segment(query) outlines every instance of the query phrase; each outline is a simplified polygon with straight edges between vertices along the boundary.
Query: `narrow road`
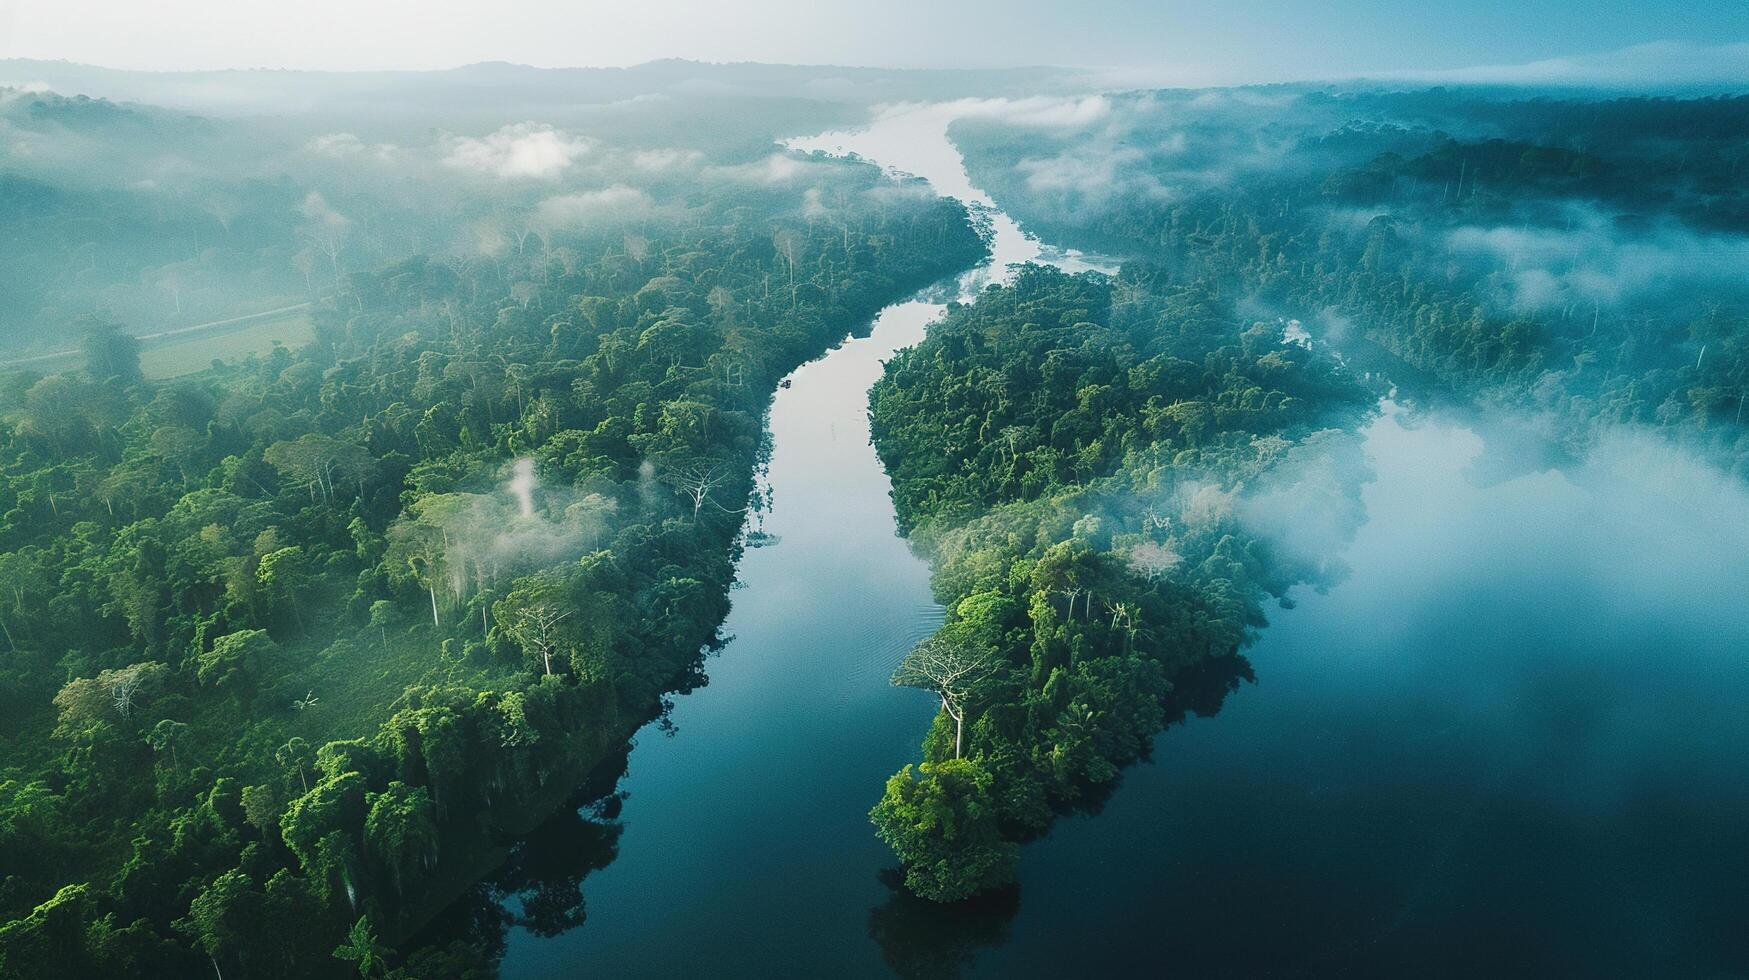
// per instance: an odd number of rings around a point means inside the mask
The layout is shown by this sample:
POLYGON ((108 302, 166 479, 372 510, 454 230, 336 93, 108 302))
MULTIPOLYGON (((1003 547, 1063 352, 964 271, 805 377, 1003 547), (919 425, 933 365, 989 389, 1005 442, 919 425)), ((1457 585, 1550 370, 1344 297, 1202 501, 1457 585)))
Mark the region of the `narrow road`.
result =
MULTIPOLYGON (((307 301, 270 310, 137 336, 141 343, 184 337, 224 327, 238 326, 309 308, 312 304, 307 301)), ((17 367, 75 356, 80 352, 76 348, 43 354, 0 362, 0 367, 17 367)))

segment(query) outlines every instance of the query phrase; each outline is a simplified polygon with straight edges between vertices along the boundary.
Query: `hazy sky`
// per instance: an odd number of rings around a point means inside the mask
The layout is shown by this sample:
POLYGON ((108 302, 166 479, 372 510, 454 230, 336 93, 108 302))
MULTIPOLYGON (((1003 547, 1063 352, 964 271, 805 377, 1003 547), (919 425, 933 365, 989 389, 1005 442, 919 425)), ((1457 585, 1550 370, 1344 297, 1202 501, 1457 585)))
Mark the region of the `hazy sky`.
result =
POLYGON ((883 66, 1005 66, 1035 64, 1144 67, 1159 70, 1161 80, 1238 81, 1523 63, 1664 41, 1713 46, 1749 41, 1749 0, 1443 0, 1151 0, 615 0, 0 0, 0 56, 63 59, 124 68, 441 68, 490 59, 545 66, 628 65, 662 57, 883 66))

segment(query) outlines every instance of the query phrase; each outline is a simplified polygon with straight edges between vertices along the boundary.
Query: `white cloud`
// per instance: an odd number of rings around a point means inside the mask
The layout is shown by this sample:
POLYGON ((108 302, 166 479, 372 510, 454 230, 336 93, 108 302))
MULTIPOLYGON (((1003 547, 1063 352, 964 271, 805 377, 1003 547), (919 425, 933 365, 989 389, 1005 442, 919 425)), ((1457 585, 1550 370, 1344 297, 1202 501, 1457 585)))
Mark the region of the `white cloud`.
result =
POLYGON ((1454 254, 1486 258, 1500 265, 1510 288, 1510 305, 1528 311, 1545 310, 1577 302, 1605 307, 1687 286, 1715 289, 1724 284, 1742 284, 1744 269, 1749 268, 1749 238, 1727 235, 1702 235, 1672 224, 1645 235, 1625 236, 1600 215, 1575 213, 1571 229, 1529 226, 1460 227, 1447 234, 1447 243, 1454 254))
POLYGON ((965 100, 965 111, 960 114, 965 118, 991 118, 1018 125, 1046 128, 1083 126, 1104 118, 1111 112, 1110 101, 1103 94, 1079 98, 1057 97, 1032 97, 1020 99, 999 99, 965 100))
POLYGON ((305 150, 316 155, 345 160, 368 158, 384 162, 391 160, 398 152, 398 147, 388 143, 368 144, 356 135, 345 131, 316 136, 305 145, 305 150))
POLYGON ((804 216, 811 219, 824 217, 829 213, 829 209, 824 205, 821 189, 817 187, 812 187, 804 190, 802 212, 804 216))
POLYGON ((452 168, 477 172, 505 179, 552 179, 590 151, 589 141, 559 131, 550 126, 532 123, 521 123, 506 126, 484 137, 450 137, 444 163, 452 168))
POLYGON ((634 220, 650 213, 654 204, 643 191, 623 185, 615 185, 604 189, 561 195, 546 199, 539 205, 538 212, 541 221, 550 227, 574 229, 583 228, 593 224, 634 220))
POLYGON ((298 208, 299 212, 314 225, 327 232, 336 233, 343 231, 351 225, 351 220, 331 207, 319 192, 310 191, 298 208))
POLYGON ((630 162, 633 167, 645 171, 663 171, 694 165, 702 159, 702 154, 697 151, 666 148, 635 150, 631 155, 630 162))
POLYGON ((1121 171, 1143 159, 1143 153, 1133 148, 1104 148, 1083 146, 1052 157, 1029 158, 1019 162, 1015 168, 1025 175, 1029 188, 1040 191, 1079 191, 1100 197, 1112 192, 1121 171))
POLYGON ((775 153, 760 161, 744 164, 711 168, 709 172, 712 176, 735 181, 772 185, 791 182, 801 178, 820 174, 829 169, 829 165, 801 159, 791 155, 775 153))

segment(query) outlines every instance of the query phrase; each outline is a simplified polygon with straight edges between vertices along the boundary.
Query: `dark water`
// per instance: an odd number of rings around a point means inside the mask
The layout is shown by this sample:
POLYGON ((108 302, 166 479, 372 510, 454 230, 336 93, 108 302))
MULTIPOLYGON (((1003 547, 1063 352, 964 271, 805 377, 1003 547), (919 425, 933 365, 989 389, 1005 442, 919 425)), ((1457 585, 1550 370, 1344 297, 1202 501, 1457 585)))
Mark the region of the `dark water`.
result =
MULTIPOLYGON (((566 814, 528 844, 509 907, 566 905, 581 877, 587 916, 510 933, 505 977, 1023 974, 1715 976, 1749 975, 1749 496, 1704 469, 1645 440, 1612 439, 1589 465, 1554 472, 1447 416, 1390 411, 1365 434, 1375 480, 1365 488, 1366 521, 1344 555, 1353 573, 1325 595, 1298 595, 1248 654, 1256 680, 1160 737, 1153 762, 1132 769, 1096 815, 1070 816, 1023 853, 1019 888, 961 908, 909 900, 882 879, 892 860, 865 818, 886 776, 913 758, 935 706, 927 696, 885 683, 904 650, 940 622, 923 567, 894 535, 886 481, 867 443, 866 390, 891 350, 915 342, 940 307, 918 301, 889 308, 872 332, 798 372, 773 409, 771 547, 748 551, 727 629, 736 638, 708 667, 710 684, 676 703, 673 736, 653 725, 640 734, 615 799, 578 819, 566 814)), ((895 115, 867 133, 816 140, 930 177, 940 190, 977 200, 940 130, 959 106, 895 115)), ((1032 259, 1040 249, 997 215, 999 260, 1032 259)))
MULTIPOLYGON (((745 553, 726 631, 734 640, 707 665, 709 685, 675 702, 672 737, 654 724, 639 734, 607 823, 568 821, 540 840, 556 862, 578 868, 605 863, 583 883, 587 923, 551 938, 520 929, 510 935, 504 976, 693 974, 751 975, 778 967, 797 973, 881 972, 880 949, 867 938, 868 910, 891 897, 879 874, 892 863, 891 852, 874 837, 867 815, 888 776, 913 759, 937 706, 929 695, 888 685, 889 674, 913 643, 933 632, 944 616, 929 594, 927 568, 896 535, 887 479, 868 441, 867 392, 894 351, 918 342, 943 306, 932 297, 893 305, 880 313, 867 337, 854 340, 796 371, 775 399, 769 422, 773 448, 768 475, 773 504, 761 523, 777 543, 745 553)), ((953 110, 925 108, 891 118, 867 135, 931 153, 924 158, 894 160, 967 199, 977 200, 944 133, 953 110)), ((1048 259, 1073 270, 1091 267, 1073 254, 1046 255, 1004 215, 991 216, 993 262, 943 292, 964 299, 1012 263, 1048 259)))
POLYGON ((1478 487, 1477 475, 1503 465, 1473 431, 1442 420, 1390 416, 1371 427, 1365 445, 1377 477, 1364 491, 1368 520, 1345 555, 1353 575, 1326 595, 1308 595, 1276 620, 1250 654, 1257 677, 1211 718, 1193 719, 1159 738, 1153 764, 1132 770, 1099 816, 1065 821, 1023 856, 1021 894, 1006 944, 979 958, 980 972, 1040 974, 1154 968, 1198 976, 1740 976, 1749 971, 1749 497, 1709 472, 1645 441, 1610 441, 1595 464, 1564 473, 1533 471, 1478 487))

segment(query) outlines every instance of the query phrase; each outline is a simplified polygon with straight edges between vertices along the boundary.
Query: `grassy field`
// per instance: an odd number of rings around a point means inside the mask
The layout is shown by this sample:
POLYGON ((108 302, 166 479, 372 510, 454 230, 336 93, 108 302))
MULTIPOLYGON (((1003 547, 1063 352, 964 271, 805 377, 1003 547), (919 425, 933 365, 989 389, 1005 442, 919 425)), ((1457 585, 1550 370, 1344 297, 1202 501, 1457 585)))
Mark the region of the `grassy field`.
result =
POLYGON ((142 369, 149 379, 164 379, 207 369, 214 359, 229 361, 239 359, 251 353, 267 353, 276 342, 289 348, 295 348, 313 339, 313 327, 307 312, 299 311, 281 317, 228 330, 223 330, 176 339, 157 346, 149 343, 141 356, 142 369))

